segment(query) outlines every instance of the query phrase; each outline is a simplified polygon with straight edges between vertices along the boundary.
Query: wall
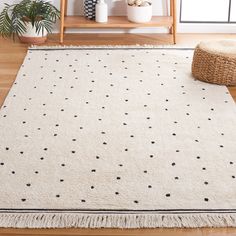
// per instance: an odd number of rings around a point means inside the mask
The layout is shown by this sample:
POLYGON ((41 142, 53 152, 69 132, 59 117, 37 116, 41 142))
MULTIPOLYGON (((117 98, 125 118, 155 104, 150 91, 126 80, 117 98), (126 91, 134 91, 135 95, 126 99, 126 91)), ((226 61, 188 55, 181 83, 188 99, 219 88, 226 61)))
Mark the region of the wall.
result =
MULTIPOLYGON (((124 0, 106 0, 107 4, 108 2, 109 11, 109 15, 125 15, 126 13, 126 4, 124 0)), ((83 15, 83 0, 68 0, 70 4, 69 5, 69 14, 83 15)), ((155 15, 166 14, 167 12, 167 0, 154 0, 153 3, 153 12, 155 15)), ((58 7, 60 6, 60 0, 53 0, 54 4, 58 7)))
MULTIPOLYGON (((208 33, 206 32, 213 33, 236 33, 236 24, 229 24, 231 25, 223 24, 196 24, 184 23, 180 23, 178 18, 178 32, 181 33, 183 32, 188 33, 194 32, 192 33, 208 33)), ((125 4, 125 0, 106 0, 108 4, 109 8, 109 15, 125 15, 126 13, 125 4)), ((153 15, 166 15, 168 12, 168 0, 152 0, 153 6, 153 15)), ((120 33, 124 32, 141 33, 152 33, 167 32, 167 30, 163 28, 146 28, 142 29, 120 30, 100 30, 99 32, 110 32, 120 33)), ((72 14, 83 15, 83 0, 69 0, 69 6, 68 13, 74 15, 72 14)), ((0 12, 3 7, 3 3, 4 1, 10 4, 21 1, 19 0, 0 0, 0 12)), ((60 0, 50 0, 59 8, 60 4, 60 0)), ((177 0, 177 10, 178 16, 180 11, 180 0, 177 0)), ((98 32, 98 31, 94 30, 80 30, 79 32, 98 32)), ((54 31, 58 31, 58 26, 56 26, 54 31)), ((77 30, 69 30, 73 32, 78 32, 77 30)))

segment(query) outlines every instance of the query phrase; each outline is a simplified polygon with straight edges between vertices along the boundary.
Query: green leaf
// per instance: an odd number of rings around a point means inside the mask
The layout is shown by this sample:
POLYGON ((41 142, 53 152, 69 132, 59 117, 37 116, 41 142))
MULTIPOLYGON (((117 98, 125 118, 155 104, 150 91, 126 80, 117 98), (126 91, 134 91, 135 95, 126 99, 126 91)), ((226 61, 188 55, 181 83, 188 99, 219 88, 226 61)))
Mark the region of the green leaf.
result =
POLYGON ((52 32, 53 25, 60 17, 60 13, 56 7, 49 2, 42 0, 23 0, 19 3, 10 5, 6 3, 4 8, 0 14, 0 36, 5 37, 3 38, 10 37, 14 37, 15 34, 19 36, 25 33, 27 29, 26 28, 26 24, 31 23, 33 27, 36 27, 36 32, 41 33, 45 31, 45 30, 50 33, 52 32))

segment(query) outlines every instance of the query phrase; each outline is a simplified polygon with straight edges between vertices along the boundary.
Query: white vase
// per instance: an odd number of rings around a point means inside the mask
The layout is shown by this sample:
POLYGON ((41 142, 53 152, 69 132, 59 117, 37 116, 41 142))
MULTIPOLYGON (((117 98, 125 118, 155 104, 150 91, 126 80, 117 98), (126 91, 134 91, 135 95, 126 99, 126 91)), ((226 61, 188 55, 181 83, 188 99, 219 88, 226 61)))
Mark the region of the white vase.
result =
POLYGON ((99 0, 97 4, 96 5, 96 16, 95 18, 96 22, 100 23, 104 23, 108 21, 108 7, 104 0, 99 0))
POLYGON ((26 23, 26 32, 19 37, 22 42, 25 43, 40 44, 45 42, 46 41, 48 32, 47 33, 46 29, 40 31, 37 34, 35 26, 34 28, 31 23, 26 23))
POLYGON ((127 12, 128 20, 132 22, 139 23, 145 23, 151 21, 152 15, 152 5, 146 6, 131 6, 127 5, 127 12))

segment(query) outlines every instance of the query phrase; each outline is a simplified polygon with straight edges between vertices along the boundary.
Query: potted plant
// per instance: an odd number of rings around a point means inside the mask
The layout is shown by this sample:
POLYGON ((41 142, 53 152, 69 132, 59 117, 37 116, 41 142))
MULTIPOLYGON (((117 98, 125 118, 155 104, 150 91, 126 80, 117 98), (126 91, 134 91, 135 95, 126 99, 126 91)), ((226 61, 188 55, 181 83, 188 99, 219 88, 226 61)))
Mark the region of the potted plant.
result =
POLYGON ((60 13, 55 6, 54 6, 49 2, 42 0, 24 0, 19 3, 11 5, 6 3, 4 8, 0 15, 0 35, 4 38, 9 38, 13 37, 18 36, 22 42, 29 43, 35 43, 37 44, 46 42, 47 37, 47 33, 51 33, 53 25, 60 16, 60 13))
POLYGON ((128 20, 132 22, 139 23, 145 23, 150 21, 152 17, 152 3, 147 0, 128 0, 127 11, 128 20))

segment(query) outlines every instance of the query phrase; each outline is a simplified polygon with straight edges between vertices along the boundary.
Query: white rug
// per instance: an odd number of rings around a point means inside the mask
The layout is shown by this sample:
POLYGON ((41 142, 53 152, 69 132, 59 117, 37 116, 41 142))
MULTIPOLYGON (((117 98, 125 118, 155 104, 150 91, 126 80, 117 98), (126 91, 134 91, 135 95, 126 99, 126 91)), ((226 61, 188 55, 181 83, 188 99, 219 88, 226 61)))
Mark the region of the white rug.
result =
POLYGON ((0 112, 0 227, 92 227, 119 227, 123 228, 158 227, 211 227, 236 226, 236 115, 235 104, 226 87, 208 84, 194 80, 190 74, 193 50, 169 49, 89 48, 34 48, 29 50, 18 76, 0 112))

